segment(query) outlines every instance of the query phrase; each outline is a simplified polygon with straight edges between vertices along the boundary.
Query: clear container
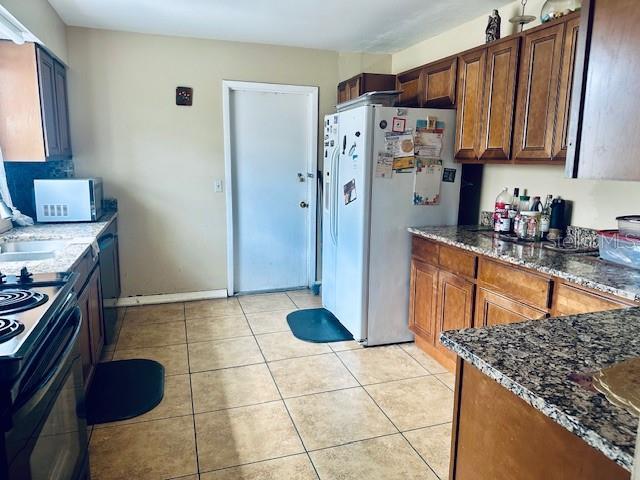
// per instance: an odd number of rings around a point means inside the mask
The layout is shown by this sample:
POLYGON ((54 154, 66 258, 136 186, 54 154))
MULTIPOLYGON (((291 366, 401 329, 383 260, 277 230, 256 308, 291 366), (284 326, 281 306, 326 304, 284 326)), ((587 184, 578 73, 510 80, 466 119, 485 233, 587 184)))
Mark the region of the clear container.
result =
POLYGON ((541 237, 541 213, 538 211, 523 211, 521 214, 521 219, 518 226, 517 234, 519 239, 530 241, 539 241, 541 237))
POLYGON ((542 23, 544 23, 571 13, 580 9, 581 7, 581 0, 547 0, 542 7, 540 17, 542 23))
POLYGON ((602 259, 633 268, 640 269, 640 238, 624 235, 617 230, 607 230, 598 232, 599 255, 602 259))

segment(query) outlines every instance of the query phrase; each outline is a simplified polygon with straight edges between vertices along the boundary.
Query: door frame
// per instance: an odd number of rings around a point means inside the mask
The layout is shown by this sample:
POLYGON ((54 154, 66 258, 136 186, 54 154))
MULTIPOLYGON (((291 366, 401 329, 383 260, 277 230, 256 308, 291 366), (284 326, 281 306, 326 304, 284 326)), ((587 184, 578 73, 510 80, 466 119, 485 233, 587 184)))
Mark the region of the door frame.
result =
POLYGON ((223 137, 225 170, 226 198, 227 260, 227 293, 229 297, 235 294, 234 281, 234 228, 233 215, 234 211, 233 198, 233 153, 231 147, 231 113, 230 98, 232 91, 246 91, 306 95, 309 103, 308 129, 310 142, 307 154, 307 172, 312 174, 311 178, 307 176, 308 217, 307 234, 307 279, 308 287, 312 286, 316 278, 316 263, 317 251, 316 247, 317 217, 316 206, 317 184, 318 125, 319 110, 318 105, 319 94, 317 87, 253 82, 222 80, 223 117, 223 137))

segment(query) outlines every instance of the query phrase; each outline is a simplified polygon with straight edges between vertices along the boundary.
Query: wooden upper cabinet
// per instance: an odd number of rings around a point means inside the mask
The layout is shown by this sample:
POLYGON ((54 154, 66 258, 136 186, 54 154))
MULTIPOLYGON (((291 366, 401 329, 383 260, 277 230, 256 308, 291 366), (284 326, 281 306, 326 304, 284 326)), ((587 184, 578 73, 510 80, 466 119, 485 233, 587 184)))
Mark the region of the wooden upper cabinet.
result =
POLYGON ((488 46, 486 56, 486 68, 483 89, 483 95, 479 144, 479 160, 509 160, 511 153, 511 143, 516 83, 520 37, 515 37, 508 41, 488 46))
POLYGON ((435 267, 415 259, 411 261, 410 286, 409 328, 415 333, 433 344, 435 342, 437 325, 436 313, 436 300, 438 276, 438 269, 435 267))
POLYGON ((382 74, 362 73, 353 77, 338 84, 337 93, 338 104, 356 98, 361 95, 368 92, 376 91, 393 90, 395 86, 396 79, 395 75, 387 74, 382 74))
POLYGON ((455 144, 455 158, 460 159, 477 159, 479 155, 477 140, 479 136, 486 56, 486 49, 482 48, 462 55, 458 59, 457 92, 457 110, 455 144))
POLYGON ((640 180, 640 162, 636 156, 640 147, 640 136, 638 132, 638 113, 640 109, 640 98, 638 91, 640 72, 640 10, 635 2, 628 0, 584 0, 581 12, 581 27, 576 55, 576 68, 571 107, 570 133, 567 158, 567 176, 581 178, 627 180, 640 180))
MULTIPOLYGON (((440 270, 438 275, 437 312, 438 326, 436 332, 437 336, 441 331, 454 330, 472 327, 473 319, 474 293, 475 287, 473 283, 463 278, 448 272, 440 270)), ((445 350, 446 355, 451 358, 455 358, 455 354, 449 350, 445 350)))
POLYGON ((446 108, 455 107, 457 65, 457 56, 452 58, 429 64, 422 68, 421 97, 421 107, 446 108))
POLYGON ((414 69, 407 72, 400 74, 396 77, 396 89, 402 91, 399 100, 399 105, 403 106, 420 107, 421 105, 421 100, 422 80, 421 69, 414 69))
POLYGON ((548 27, 533 30, 524 34, 519 76, 514 133, 513 157, 516 161, 520 160, 549 161, 552 157, 552 149, 561 65, 565 23, 558 23, 548 27))
POLYGON ((0 113, 0 141, 5 161, 18 161, 37 162, 49 160, 58 160, 71 157, 71 151, 67 99, 66 68, 42 48, 31 43, 17 45, 7 41, 0 41, 0 113))
POLYGON ((505 296, 493 292, 484 288, 478 288, 477 297, 475 304, 475 316, 474 327, 478 327, 521 322, 534 319, 540 319, 546 317, 547 313, 513 300, 505 296))
POLYGON ((579 17, 575 17, 565 23, 564 39, 558 95, 558 105, 557 109, 552 154, 553 159, 566 160, 569 122, 572 94, 572 87, 574 76, 580 19, 579 17))

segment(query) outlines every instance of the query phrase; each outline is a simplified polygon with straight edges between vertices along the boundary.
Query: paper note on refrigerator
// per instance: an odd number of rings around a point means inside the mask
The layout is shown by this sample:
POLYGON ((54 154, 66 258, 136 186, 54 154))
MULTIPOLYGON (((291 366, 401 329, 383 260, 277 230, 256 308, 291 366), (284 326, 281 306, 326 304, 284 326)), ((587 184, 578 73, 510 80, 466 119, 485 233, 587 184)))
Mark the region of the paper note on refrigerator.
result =
POLYGON ((385 139, 387 152, 392 154, 396 158, 410 156, 414 156, 414 142, 412 133, 405 133, 401 134, 391 134, 387 133, 385 139))
POLYGON ((393 155, 387 152, 382 152, 382 151, 378 153, 376 164, 375 176, 382 178, 391 178, 392 176, 393 167, 394 159, 393 155))
POLYGON ((414 176, 415 179, 414 184, 413 205, 436 205, 440 203, 440 189, 442 174, 442 165, 439 163, 431 163, 416 169, 414 176))
POLYGON ((441 158, 443 143, 443 129, 416 128, 414 142, 415 155, 423 157, 438 159, 441 158))

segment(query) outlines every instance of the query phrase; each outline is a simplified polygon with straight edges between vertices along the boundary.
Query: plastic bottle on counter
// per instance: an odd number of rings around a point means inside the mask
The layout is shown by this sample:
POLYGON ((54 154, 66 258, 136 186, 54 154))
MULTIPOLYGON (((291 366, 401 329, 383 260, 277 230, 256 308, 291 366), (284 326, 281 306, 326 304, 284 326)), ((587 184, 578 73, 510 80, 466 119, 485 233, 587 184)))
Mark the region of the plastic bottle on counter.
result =
POLYGON ((550 227, 551 210, 552 200, 553 196, 549 193, 546 198, 545 203, 543 207, 542 212, 540 223, 541 237, 546 240, 550 227))
POLYGON ((519 237, 524 234, 521 229, 525 228, 526 230, 526 226, 523 222, 523 218, 522 211, 529 211, 529 201, 530 197, 526 195, 521 195, 519 199, 518 206, 518 211, 514 220, 514 225, 513 232, 519 237))
POLYGON ((510 224, 510 232, 514 231, 515 222, 515 218, 519 210, 519 188, 515 186, 513 195, 508 213, 510 224))
POLYGON ((508 187, 505 187, 496 198, 494 213, 494 231, 502 233, 508 233, 510 230, 510 226, 509 211, 512 198, 508 191, 508 187))

